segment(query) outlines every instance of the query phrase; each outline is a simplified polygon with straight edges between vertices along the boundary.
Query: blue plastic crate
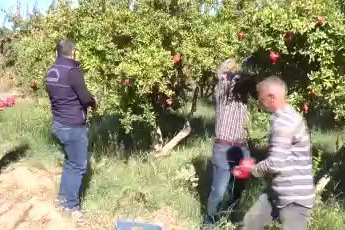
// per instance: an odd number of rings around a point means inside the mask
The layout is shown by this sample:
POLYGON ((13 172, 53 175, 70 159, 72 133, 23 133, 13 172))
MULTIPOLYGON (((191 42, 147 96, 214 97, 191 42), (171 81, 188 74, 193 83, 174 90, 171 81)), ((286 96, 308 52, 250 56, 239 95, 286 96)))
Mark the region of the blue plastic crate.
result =
POLYGON ((146 223, 134 221, 126 220, 118 220, 115 224, 115 229, 113 230, 163 230, 163 228, 157 225, 146 223))

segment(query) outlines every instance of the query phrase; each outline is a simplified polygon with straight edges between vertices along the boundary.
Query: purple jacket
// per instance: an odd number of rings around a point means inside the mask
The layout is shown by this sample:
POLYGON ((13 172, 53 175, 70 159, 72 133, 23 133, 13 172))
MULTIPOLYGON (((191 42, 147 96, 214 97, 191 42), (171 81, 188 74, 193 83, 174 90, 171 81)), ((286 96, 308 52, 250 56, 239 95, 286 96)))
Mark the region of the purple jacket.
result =
POLYGON ((53 120, 68 126, 77 127, 83 126, 86 124, 87 108, 95 106, 95 101, 94 99, 87 89, 83 74, 79 67, 79 62, 59 55, 56 60, 55 64, 51 66, 47 73, 45 82, 47 91, 50 99, 53 116, 53 120))

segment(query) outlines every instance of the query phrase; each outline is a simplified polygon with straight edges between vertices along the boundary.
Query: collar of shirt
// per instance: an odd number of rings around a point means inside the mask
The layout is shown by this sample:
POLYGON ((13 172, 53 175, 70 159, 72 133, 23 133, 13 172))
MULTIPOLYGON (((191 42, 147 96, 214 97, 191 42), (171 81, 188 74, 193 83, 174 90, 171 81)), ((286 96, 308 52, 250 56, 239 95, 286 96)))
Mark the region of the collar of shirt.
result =
POLYGON ((285 112, 290 109, 291 106, 287 104, 284 106, 284 107, 277 110, 273 113, 273 115, 278 117, 285 112))
POLYGON ((56 64, 69 66, 74 67, 78 67, 80 66, 80 62, 77 61, 73 59, 59 55, 56 60, 56 64))

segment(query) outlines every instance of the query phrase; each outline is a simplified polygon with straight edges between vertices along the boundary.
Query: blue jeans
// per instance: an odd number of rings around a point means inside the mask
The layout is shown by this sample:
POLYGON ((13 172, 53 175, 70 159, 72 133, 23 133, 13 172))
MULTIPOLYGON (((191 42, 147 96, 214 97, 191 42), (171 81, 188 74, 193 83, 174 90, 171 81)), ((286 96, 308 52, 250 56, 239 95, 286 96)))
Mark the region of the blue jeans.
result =
POLYGON ((74 210, 80 209, 80 192, 83 178, 86 172, 88 163, 88 145, 87 128, 86 126, 80 127, 70 127, 62 124, 58 122, 54 121, 52 129, 54 135, 55 135, 62 145, 65 153, 65 159, 61 179, 60 190, 58 195, 58 199, 61 205, 66 208, 74 210))
POLYGON ((226 145, 219 144, 215 143, 213 151, 213 155, 212 159, 213 163, 213 176, 212 183, 211 192, 208 199, 207 210, 207 215, 212 218, 216 216, 222 207, 223 201, 224 196, 227 191, 229 192, 230 202, 234 201, 240 197, 241 190, 237 189, 234 192, 234 178, 231 173, 231 169, 239 163, 242 158, 250 156, 249 148, 245 147, 238 147, 226 145))

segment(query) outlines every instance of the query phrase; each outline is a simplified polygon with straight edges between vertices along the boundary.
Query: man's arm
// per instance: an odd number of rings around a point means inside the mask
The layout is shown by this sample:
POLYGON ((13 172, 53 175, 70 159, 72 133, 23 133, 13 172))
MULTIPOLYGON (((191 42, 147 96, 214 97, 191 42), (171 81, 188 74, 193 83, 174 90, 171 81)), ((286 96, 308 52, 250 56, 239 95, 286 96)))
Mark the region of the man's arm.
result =
POLYGON ((79 69, 72 69, 70 72, 70 79, 71 85, 78 97, 83 107, 87 108, 88 107, 96 107, 96 101, 87 89, 83 75, 79 69))
POLYGON ((287 157, 291 150, 292 141, 293 137, 293 128, 288 127, 277 124, 277 122, 272 122, 271 134, 268 158, 262 161, 257 164, 251 169, 251 173, 256 177, 261 177, 267 174, 274 174, 279 173, 281 167, 284 163, 287 157))

